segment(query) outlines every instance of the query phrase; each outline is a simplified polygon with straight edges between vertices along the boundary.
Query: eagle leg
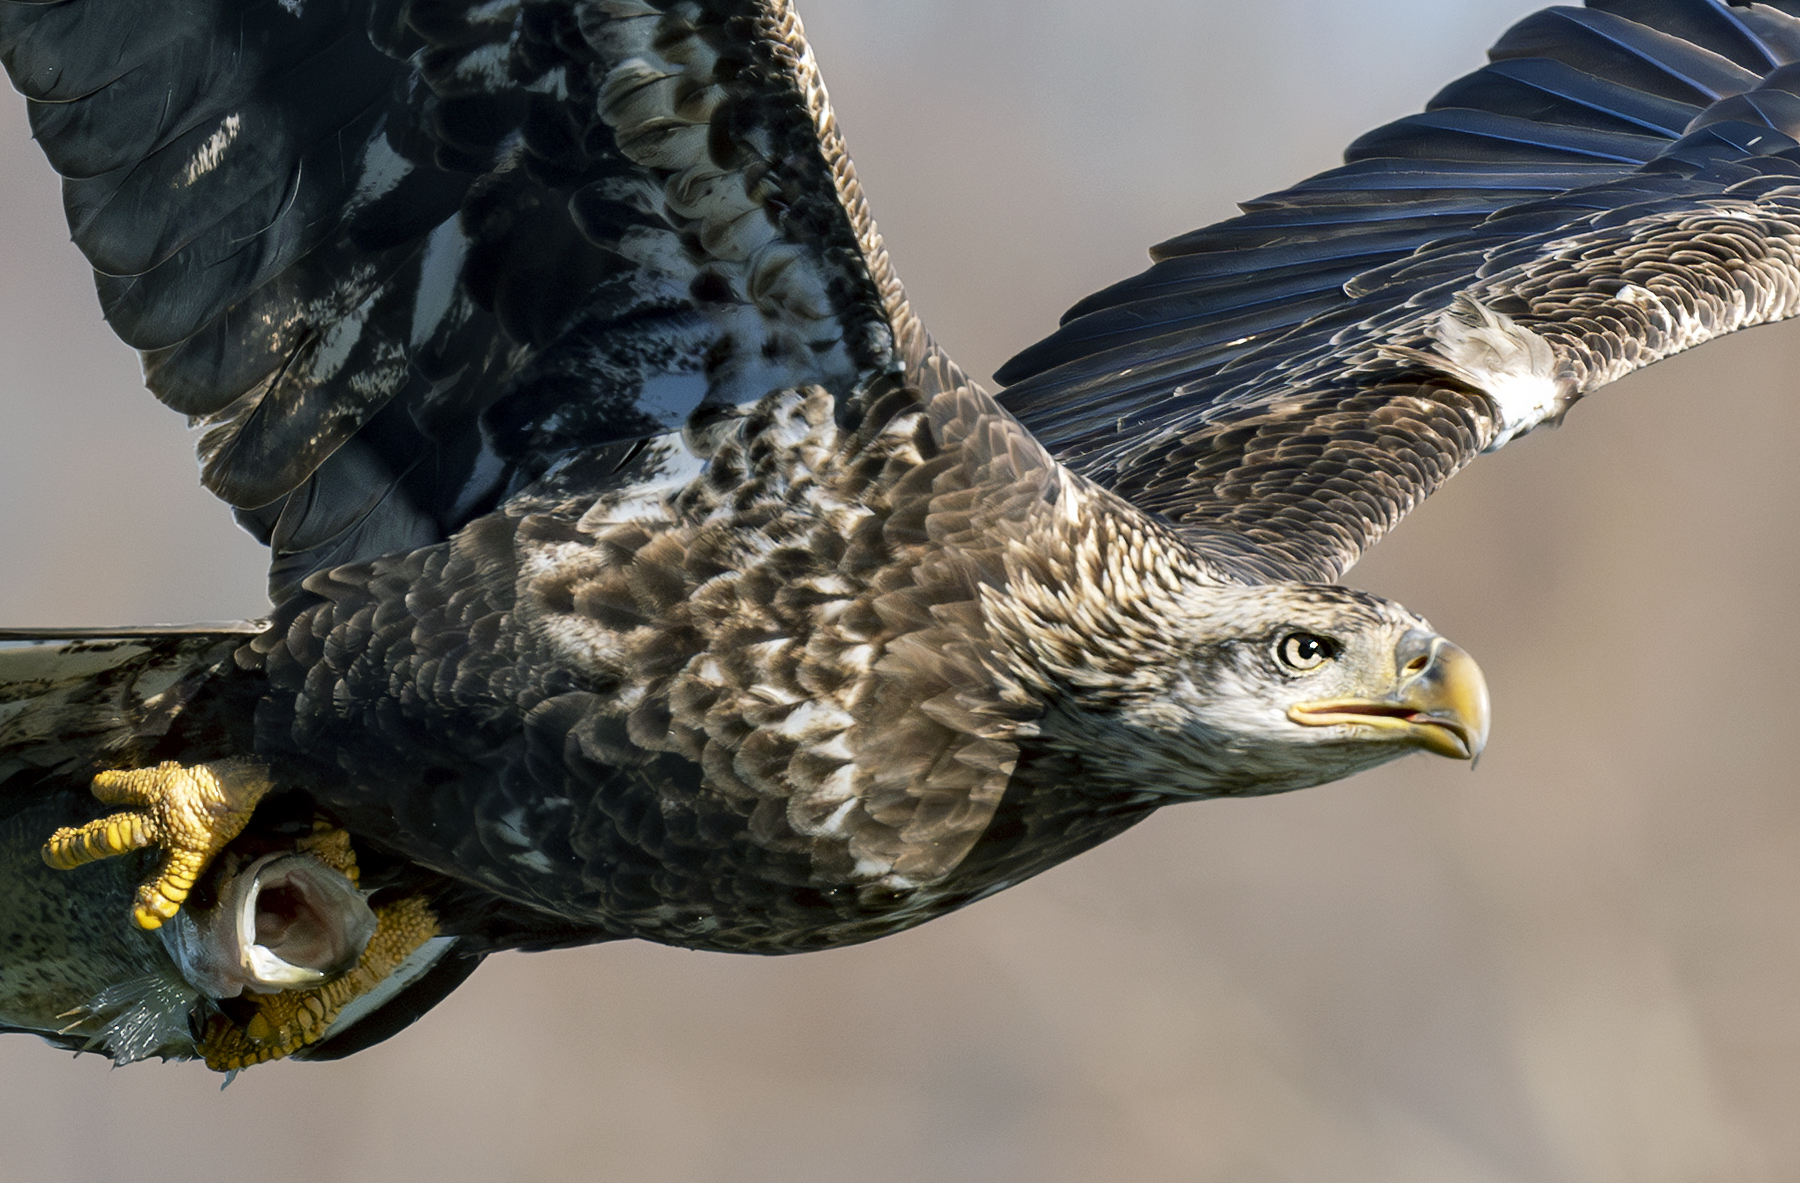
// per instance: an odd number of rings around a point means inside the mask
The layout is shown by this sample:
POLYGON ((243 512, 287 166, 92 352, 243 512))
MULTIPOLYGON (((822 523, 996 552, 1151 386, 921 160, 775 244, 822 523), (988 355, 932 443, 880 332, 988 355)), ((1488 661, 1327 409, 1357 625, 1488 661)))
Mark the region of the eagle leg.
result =
POLYGON ((208 1068, 228 1073, 290 1054, 321 1039, 348 1005, 374 989, 438 932, 438 921, 422 896, 414 895, 374 909, 378 926, 356 965, 343 975, 314 988, 253 996, 256 1011, 241 1026, 220 1012, 210 1017, 199 1046, 208 1068))
POLYGON ((59 828, 41 848, 44 862, 61 871, 150 846, 160 847, 165 854, 154 875, 139 887, 132 917, 141 928, 152 931, 174 916, 211 860, 246 826, 257 804, 272 788, 263 763, 248 759, 225 759, 187 767, 170 760, 151 768, 102 772, 94 777, 90 791, 103 803, 137 807, 75 827, 59 828))

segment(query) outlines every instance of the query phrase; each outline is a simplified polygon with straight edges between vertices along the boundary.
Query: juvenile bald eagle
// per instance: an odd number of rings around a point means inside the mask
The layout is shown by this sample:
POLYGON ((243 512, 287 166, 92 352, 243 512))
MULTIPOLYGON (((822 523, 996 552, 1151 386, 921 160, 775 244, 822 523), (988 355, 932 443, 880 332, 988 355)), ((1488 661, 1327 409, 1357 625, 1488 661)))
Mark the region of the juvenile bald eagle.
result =
POLYGON ((0 57, 26 98, 111 324, 142 353, 152 392, 203 425, 202 478, 271 549, 271 619, 240 628, 40 635, 0 658, 0 817, 9 858, 0 920, 30 952, 0 966, 0 1021, 124 1058, 200 1054, 217 1067, 355 1050, 418 1015, 491 951, 636 937, 695 948, 784 953, 877 938, 1003 889, 1182 799, 1296 790, 1421 749, 1469 759, 1486 742, 1487 695, 1472 660, 1404 608, 1331 582, 1442 480, 1631 369, 1737 328, 1793 315, 1800 291, 1800 1, 1598 0, 1529 17, 1423 113, 1358 140, 1344 165, 1156 249, 1154 267, 1077 305, 1058 332, 1005 366, 997 400, 941 353, 913 316, 872 222, 798 21, 786 0, 65 0, 0 8, 0 57))

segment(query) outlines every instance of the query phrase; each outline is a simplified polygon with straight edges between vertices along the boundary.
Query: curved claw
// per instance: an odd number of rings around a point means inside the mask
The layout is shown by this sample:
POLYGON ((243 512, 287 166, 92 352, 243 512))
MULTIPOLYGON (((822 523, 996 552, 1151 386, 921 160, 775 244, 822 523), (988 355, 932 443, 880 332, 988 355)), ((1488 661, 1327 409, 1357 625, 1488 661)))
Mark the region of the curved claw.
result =
POLYGON ((169 760, 153 768, 102 772, 93 779, 92 792, 101 802, 138 807, 79 826, 58 829, 42 847, 42 858, 51 867, 64 870, 150 846, 160 847, 165 855, 154 875, 139 887, 132 917, 140 927, 152 931, 174 916, 211 860, 246 826, 258 803, 272 788, 265 766, 252 759, 227 759, 186 767, 169 760))

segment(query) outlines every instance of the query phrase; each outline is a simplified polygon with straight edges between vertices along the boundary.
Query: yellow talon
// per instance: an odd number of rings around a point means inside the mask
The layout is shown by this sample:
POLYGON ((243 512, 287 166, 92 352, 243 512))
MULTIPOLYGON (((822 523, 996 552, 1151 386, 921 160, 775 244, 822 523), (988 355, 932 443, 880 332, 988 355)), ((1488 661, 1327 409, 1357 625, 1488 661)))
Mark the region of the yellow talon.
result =
POLYGON ((105 803, 138 807, 82 825, 58 829, 41 849, 45 863, 61 871, 150 846, 162 847, 165 855, 154 876, 139 887, 133 917, 139 927, 153 931, 175 915, 210 862, 246 826, 258 803, 272 789, 264 765, 253 759, 228 759, 187 767, 169 760, 153 768, 102 772, 92 781, 93 796, 105 803))

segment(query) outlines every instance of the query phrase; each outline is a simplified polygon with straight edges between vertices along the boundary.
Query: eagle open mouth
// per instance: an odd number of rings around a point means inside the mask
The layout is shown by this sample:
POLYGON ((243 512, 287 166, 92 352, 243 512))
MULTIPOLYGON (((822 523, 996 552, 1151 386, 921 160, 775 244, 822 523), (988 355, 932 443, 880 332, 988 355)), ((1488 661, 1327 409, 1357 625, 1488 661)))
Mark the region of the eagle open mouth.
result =
POLYGON ((1395 704, 1362 700, 1333 700, 1297 705, 1289 709, 1289 718, 1296 722, 1312 726, 1343 724, 1369 726, 1439 754, 1460 759, 1473 759, 1480 751, 1480 741, 1469 725, 1459 718, 1446 717, 1395 704))

